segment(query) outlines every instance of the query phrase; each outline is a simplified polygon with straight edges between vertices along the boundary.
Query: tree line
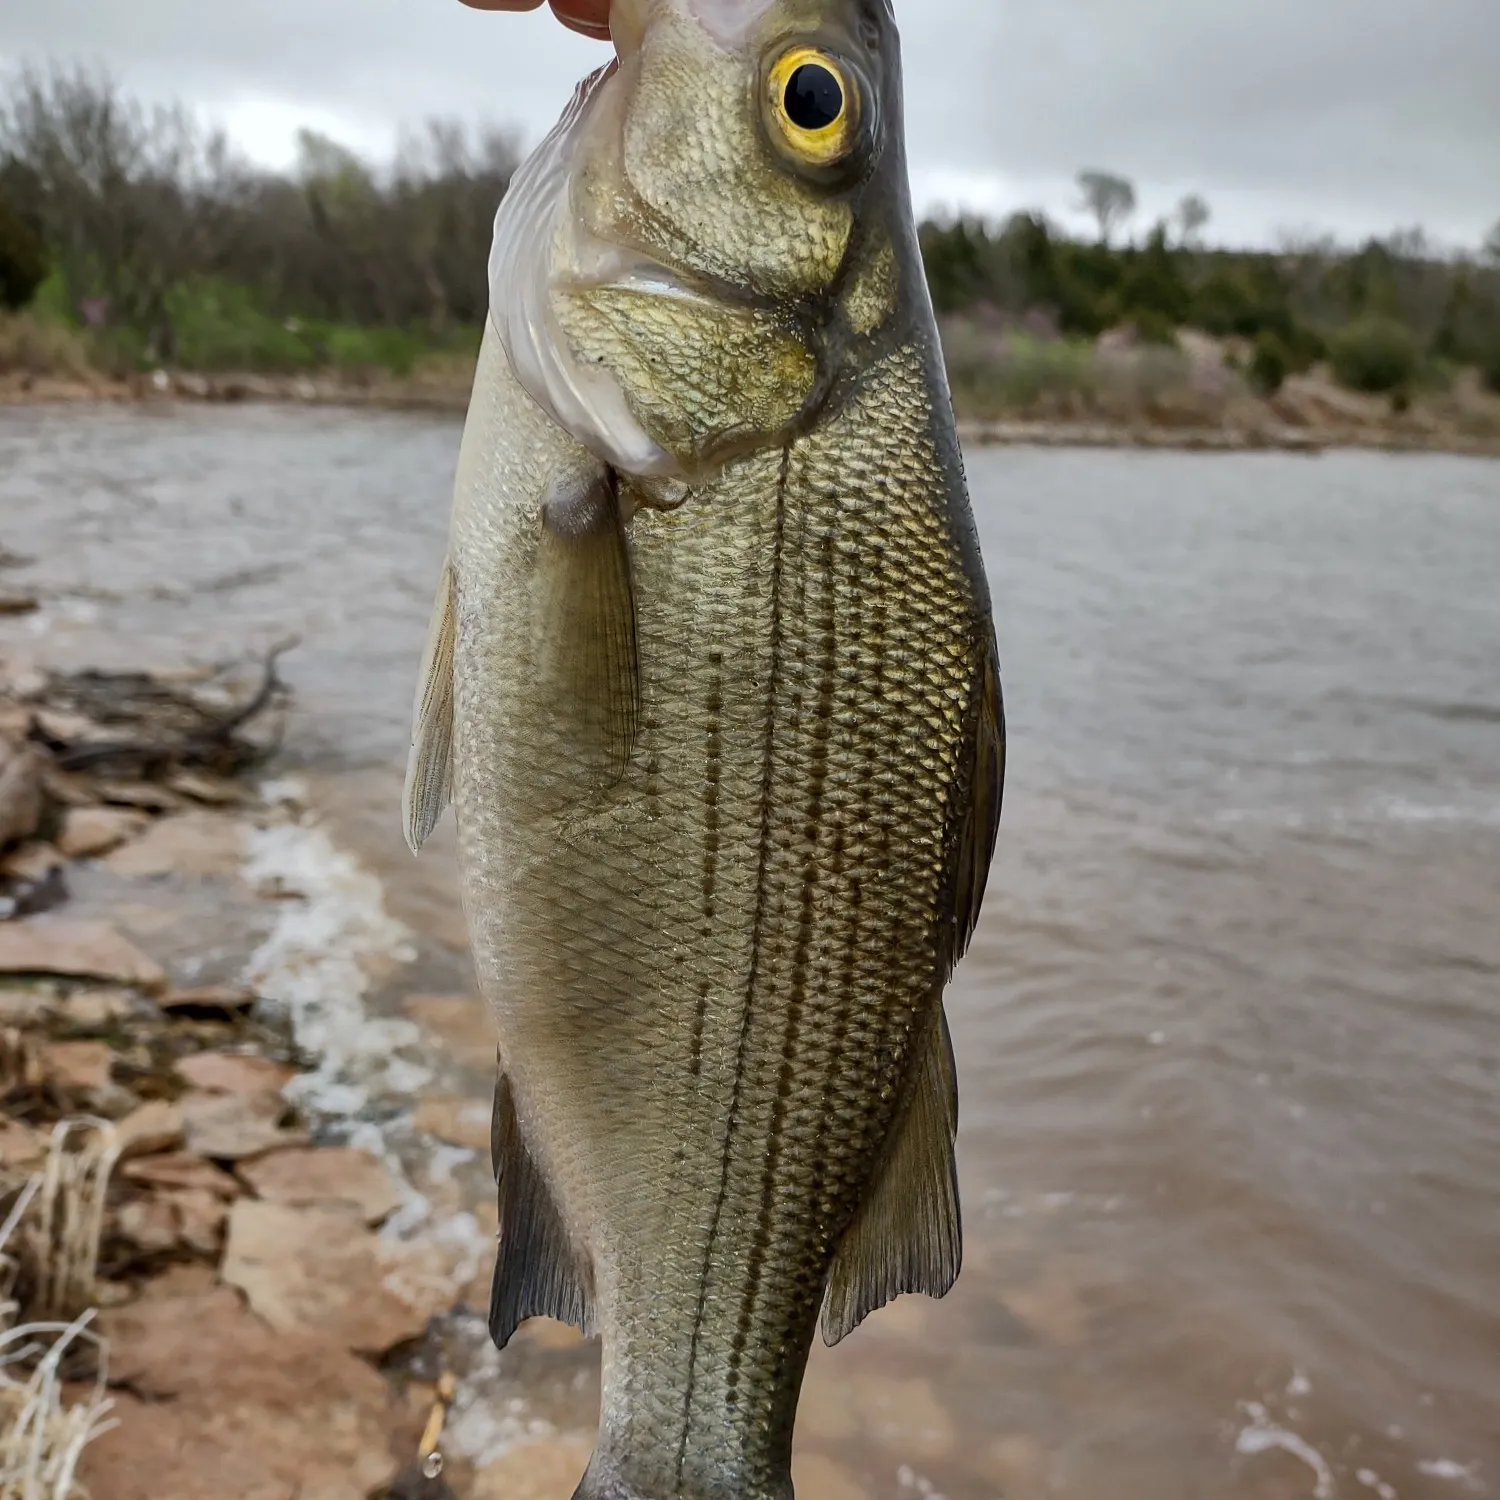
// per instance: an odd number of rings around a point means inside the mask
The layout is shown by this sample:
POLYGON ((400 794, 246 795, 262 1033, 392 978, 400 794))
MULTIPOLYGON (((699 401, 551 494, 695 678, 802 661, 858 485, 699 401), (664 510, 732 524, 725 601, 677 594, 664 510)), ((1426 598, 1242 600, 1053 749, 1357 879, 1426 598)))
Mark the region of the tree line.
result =
POLYGON ((272 172, 246 162, 224 137, 181 108, 150 108, 130 98, 108 77, 85 69, 28 69, 15 73, 0 91, 0 306, 21 307, 40 295, 65 315, 121 336, 141 359, 170 363, 181 357, 185 323, 202 318, 206 301, 226 317, 258 315, 296 333, 304 321, 441 332, 480 325, 488 302, 486 267, 494 214, 519 161, 518 141, 510 132, 437 119, 403 135, 393 163, 380 170, 329 138, 303 131, 294 168, 272 172))
POLYGON ((1072 238, 1039 212, 1019 212, 999 227, 970 217, 923 224, 923 254, 936 307, 949 314, 982 310, 1031 321, 1045 331, 1091 337, 1126 323, 1147 341, 1170 341, 1181 327, 1251 341, 1253 375, 1267 388, 1327 357, 1346 384, 1369 390, 1395 390, 1413 380, 1426 365, 1478 366, 1494 389, 1500 390, 1500 224, 1474 256, 1439 256, 1416 228, 1345 250, 1329 239, 1288 243, 1274 251, 1210 249, 1200 242, 1211 209, 1197 194, 1184 198, 1172 220, 1156 222, 1139 243, 1115 243, 1116 233, 1135 212, 1135 191, 1126 178, 1091 170, 1079 175, 1080 207, 1093 215, 1099 231, 1094 241, 1072 238))
MULTIPOLYGON (((348 327, 434 342, 473 334, 487 309, 487 260, 494 212, 519 162, 518 140, 511 132, 437 120, 403 135, 393 162, 378 168, 330 139, 304 131, 295 165, 284 173, 253 166, 186 110, 143 106, 103 74, 75 68, 22 68, 0 84, 0 308, 40 302, 128 362, 290 364, 325 358, 348 327)), ((1096 238, 1073 237, 1039 212, 1019 212, 1001 225, 964 217, 921 225, 921 246, 939 313, 1026 321, 1036 332, 1091 337, 1126 323, 1144 340, 1168 342, 1185 326, 1250 341, 1252 378, 1266 388, 1326 357, 1351 386, 1392 390, 1411 381, 1422 364, 1478 365, 1500 390, 1500 225, 1473 257, 1440 257, 1414 229, 1347 250, 1323 240, 1259 252, 1207 248, 1201 239, 1212 210, 1197 194, 1135 241, 1120 237, 1137 210, 1134 186, 1116 173, 1081 172, 1077 207, 1094 218, 1096 238)))

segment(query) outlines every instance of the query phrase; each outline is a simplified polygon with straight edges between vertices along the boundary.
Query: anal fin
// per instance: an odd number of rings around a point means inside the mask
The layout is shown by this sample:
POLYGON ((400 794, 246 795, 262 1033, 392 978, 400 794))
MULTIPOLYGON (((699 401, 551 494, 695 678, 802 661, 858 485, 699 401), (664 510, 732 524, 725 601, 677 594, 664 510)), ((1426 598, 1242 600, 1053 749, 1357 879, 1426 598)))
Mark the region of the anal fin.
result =
POLYGON ((453 570, 451 561, 445 560, 433 609, 413 711, 413 733, 403 797, 403 828, 408 845, 415 854, 429 837, 452 797, 453 680, 456 631, 453 570))
POLYGON ((961 1259, 961 1223, 953 1145, 957 1127, 956 1071, 946 1018, 940 1010, 923 1052, 905 1114, 897 1121, 884 1158, 864 1200, 839 1245, 831 1269, 822 1318, 823 1340, 832 1346, 852 1332, 867 1315, 903 1293, 916 1292, 942 1298, 958 1276, 961 1259))
POLYGON ((549 1317, 593 1333, 592 1270, 576 1255, 554 1200, 522 1137, 508 1080, 502 1070, 497 1075, 491 1136, 492 1158, 498 1189, 500 1232, 492 1288, 489 1327, 496 1346, 503 1349, 522 1322, 533 1317, 549 1317))

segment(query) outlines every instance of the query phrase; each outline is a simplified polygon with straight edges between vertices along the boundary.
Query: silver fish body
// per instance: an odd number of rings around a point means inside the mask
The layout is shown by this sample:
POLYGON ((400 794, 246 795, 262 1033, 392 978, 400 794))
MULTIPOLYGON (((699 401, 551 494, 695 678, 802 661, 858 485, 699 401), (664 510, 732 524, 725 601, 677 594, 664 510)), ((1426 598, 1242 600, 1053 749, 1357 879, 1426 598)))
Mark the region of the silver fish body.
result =
MULTIPOLYGON (((504 286, 482 352, 457 475, 451 549, 424 672, 408 796, 408 836, 420 843, 450 792, 457 811, 465 909, 502 1056, 494 1129, 502 1224, 491 1326, 502 1344, 526 1316, 561 1316, 603 1336, 601 1438, 579 1495, 590 1500, 787 1500, 797 1393, 820 1314, 830 1342, 900 1291, 946 1292, 960 1263, 954 1066, 940 996, 978 914, 998 817, 1004 738, 988 600, 904 187, 893 27, 882 4, 765 5, 758 26, 712 0, 637 0, 624 18, 621 67, 583 96, 562 136, 570 172, 540 162, 564 187, 558 218, 522 181, 513 207, 546 226, 521 257, 502 210, 496 262, 533 276, 534 307, 507 321, 504 286), (728 81, 793 49, 821 59, 883 119, 863 178, 825 191, 846 214, 814 265, 762 272, 731 229, 721 239, 652 224, 651 168, 631 156, 631 130, 658 141, 673 127, 659 84, 705 66, 724 120, 766 130, 728 81)), ((820 198, 796 179, 788 213, 820 198)))

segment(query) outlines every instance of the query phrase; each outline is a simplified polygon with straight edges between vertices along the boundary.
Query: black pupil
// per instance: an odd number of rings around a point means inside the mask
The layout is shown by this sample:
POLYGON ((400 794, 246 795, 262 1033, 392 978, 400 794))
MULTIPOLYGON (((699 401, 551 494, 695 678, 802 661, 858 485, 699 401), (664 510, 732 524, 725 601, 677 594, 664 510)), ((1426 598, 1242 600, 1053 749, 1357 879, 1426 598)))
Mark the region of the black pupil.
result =
POLYGON ((829 69, 821 65, 809 63, 798 67, 789 80, 786 88, 785 105, 787 116, 799 128, 809 131, 823 130, 837 122, 844 110, 844 95, 839 80, 829 69))

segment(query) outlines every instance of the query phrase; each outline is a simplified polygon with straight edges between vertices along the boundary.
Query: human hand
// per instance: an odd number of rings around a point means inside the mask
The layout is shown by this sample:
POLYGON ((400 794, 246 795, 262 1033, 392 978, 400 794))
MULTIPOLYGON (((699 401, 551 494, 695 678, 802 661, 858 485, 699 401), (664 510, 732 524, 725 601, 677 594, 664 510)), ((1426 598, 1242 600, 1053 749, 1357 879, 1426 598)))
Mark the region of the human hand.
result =
MULTIPOLYGON (((610 0, 549 0, 552 10, 565 25, 588 36, 604 39, 611 37, 608 21, 610 0)), ((543 0, 464 0, 470 7, 491 10, 523 11, 537 9, 543 0)))

